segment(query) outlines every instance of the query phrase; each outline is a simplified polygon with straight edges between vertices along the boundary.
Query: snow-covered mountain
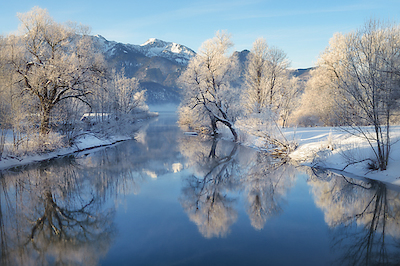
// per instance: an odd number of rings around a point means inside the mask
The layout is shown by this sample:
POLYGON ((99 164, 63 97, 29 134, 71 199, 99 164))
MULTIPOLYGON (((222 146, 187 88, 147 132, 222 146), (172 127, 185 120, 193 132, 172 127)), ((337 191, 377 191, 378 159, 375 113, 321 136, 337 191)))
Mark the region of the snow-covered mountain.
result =
POLYGON ((158 39, 152 38, 140 46, 142 53, 149 57, 158 56, 171 60, 175 60, 179 64, 183 65, 187 65, 191 58, 195 56, 196 53, 188 47, 172 42, 165 42, 158 39))
POLYGON ((102 35, 97 35, 93 37, 96 44, 97 43, 104 52, 107 57, 112 57, 121 50, 124 53, 134 52, 143 54, 145 56, 150 58, 155 56, 164 58, 177 63, 181 65, 187 65, 191 58, 195 56, 195 52, 189 48, 183 45, 172 42, 168 42, 154 38, 151 38, 144 43, 140 45, 128 44, 124 44, 113 41, 108 41, 102 35))
POLYGON ((102 35, 92 36, 94 43, 100 51, 103 51, 104 56, 110 67, 119 70, 123 69, 127 77, 136 77, 140 82, 142 87, 147 90, 147 103, 168 103, 172 102, 177 103, 180 101, 180 95, 176 82, 181 73, 186 67, 191 58, 197 54, 194 51, 183 45, 172 42, 168 42, 153 38, 140 45, 130 44, 125 44, 105 39, 102 35))

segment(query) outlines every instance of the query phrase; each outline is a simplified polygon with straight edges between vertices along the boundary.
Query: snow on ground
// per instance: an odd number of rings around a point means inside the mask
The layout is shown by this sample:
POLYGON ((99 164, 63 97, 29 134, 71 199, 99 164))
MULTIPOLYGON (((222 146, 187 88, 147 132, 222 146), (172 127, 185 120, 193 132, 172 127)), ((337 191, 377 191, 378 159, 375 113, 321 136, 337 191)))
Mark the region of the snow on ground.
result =
POLYGON ((11 156, 1 158, 0 165, 0 171, 11 168, 25 165, 50 159, 70 154, 81 151, 107 146, 126 140, 131 139, 131 137, 121 136, 115 136, 102 139, 97 137, 92 134, 86 134, 78 140, 74 146, 66 148, 62 148, 55 151, 41 154, 22 156, 15 157, 11 156))
POLYGON ((391 136, 393 144, 391 150, 389 163, 386 171, 370 171, 367 166, 368 161, 364 161, 360 163, 347 166, 350 160, 357 161, 361 161, 370 158, 374 158, 373 151, 365 139, 349 134, 339 129, 326 127, 309 128, 285 129, 284 133, 288 139, 292 138, 293 134, 295 139, 299 145, 298 148, 289 155, 293 161, 303 165, 316 166, 327 168, 334 170, 340 170, 344 169, 345 172, 359 176, 394 184, 400 186, 400 142, 395 142, 400 139, 400 126, 393 126, 391 136))
MULTIPOLYGON (((372 149, 365 139, 352 135, 338 128, 330 127, 284 128, 282 132, 288 142, 295 141, 299 146, 289 154, 292 163, 300 165, 320 167, 330 170, 338 174, 343 174, 348 177, 368 178, 400 186, 400 126, 391 126, 391 141, 392 145, 388 167, 386 171, 372 171, 368 169, 368 162, 367 158, 375 158, 372 149), (348 165, 350 161, 363 161, 359 163, 348 165)), ((239 135, 238 140, 241 145, 256 149, 263 149, 266 140, 252 135, 242 128, 236 126, 239 135)), ((231 134, 227 128, 223 128, 219 130, 225 140, 232 140, 231 134)), ((274 136, 279 138, 279 133, 275 133, 274 136)))

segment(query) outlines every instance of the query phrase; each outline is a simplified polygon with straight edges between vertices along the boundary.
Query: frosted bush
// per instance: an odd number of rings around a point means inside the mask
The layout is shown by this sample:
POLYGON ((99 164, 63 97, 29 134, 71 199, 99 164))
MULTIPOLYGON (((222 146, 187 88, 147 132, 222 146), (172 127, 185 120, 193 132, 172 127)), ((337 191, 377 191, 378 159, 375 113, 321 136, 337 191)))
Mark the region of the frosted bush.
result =
POLYGON ((29 135, 24 136, 18 146, 14 145, 10 152, 10 155, 17 156, 27 155, 48 152, 53 151, 65 147, 64 137, 58 133, 50 131, 49 133, 44 136, 44 137, 37 133, 29 135))
POLYGON ((297 145, 294 141, 288 141, 282 132, 277 122, 276 114, 268 109, 260 113, 256 113, 248 115, 237 120, 235 124, 236 128, 243 134, 247 134, 249 136, 245 139, 252 142, 249 146, 255 146, 270 149, 278 149, 279 153, 284 152, 288 152, 295 149, 297 145))

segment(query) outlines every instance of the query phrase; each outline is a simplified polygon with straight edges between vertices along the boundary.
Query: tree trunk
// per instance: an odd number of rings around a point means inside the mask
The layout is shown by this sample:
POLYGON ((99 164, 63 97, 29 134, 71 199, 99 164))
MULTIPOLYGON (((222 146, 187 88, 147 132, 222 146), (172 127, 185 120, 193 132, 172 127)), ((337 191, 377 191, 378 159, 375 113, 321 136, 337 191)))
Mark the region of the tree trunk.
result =
POLYGON ((234 137, 234 142, 237 142, 238 140, 238 136, 236 132, 236 131, 232 125, 228 125, 229 128, 231 132, 234 137))
POLYGON ((214 116, 210 114, 211 125, 213 133, 212 134, 213 136, 217 136, 218 134, 217 121, 214 116))
POLYGON ((216 158, 216 149, 218 141, 218 139, 214 137, 213 140, 212 146, 209 154, 209 158, 216 158))
POLYGON ((229 128, 234 138, 234 142, 237 142, 238 138, 238 136, 235 129, 231 123, 224 121, 220 121, 223 123, 229 128))
POLYGON ((51 109, 50 107, 46 105, 42 105, 41 121, 40 128, 40 135, 43 136, 47 134, 48 134, 50 125, 50 113, 51 109))
POLYGON ((217 129, 217 122, 220 122, 227 126, 230 130, 234 138, 234 141, 237 142, 238 138, 236 131, 233 126, 231 122, 227 120, 227 115, 221 112, 223 115, 225 120, 223 120, 217 117, 206 107, 206 108, 209 112, 212 127, 213 131, 213 135, 215 136, 218 134, 217 129))

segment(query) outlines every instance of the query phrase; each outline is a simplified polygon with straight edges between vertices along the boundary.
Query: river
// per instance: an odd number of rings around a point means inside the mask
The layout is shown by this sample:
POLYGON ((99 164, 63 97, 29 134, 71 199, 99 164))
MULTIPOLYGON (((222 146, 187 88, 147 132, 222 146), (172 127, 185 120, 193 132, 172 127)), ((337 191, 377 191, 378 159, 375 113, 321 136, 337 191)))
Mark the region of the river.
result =
POLYGON ((91 152, 78 154, 0 173, 0 225, 1 265, 371 265, 398 264, 400 259, 400 202, 399 189, 374 181, 353 179, 314 169, 296 166, 258 151, 221 140, 205 140, 195 136, 185 136, 176 125, 176 114, 164 111, 136 134, 136 139, 91 152))

